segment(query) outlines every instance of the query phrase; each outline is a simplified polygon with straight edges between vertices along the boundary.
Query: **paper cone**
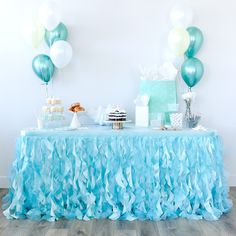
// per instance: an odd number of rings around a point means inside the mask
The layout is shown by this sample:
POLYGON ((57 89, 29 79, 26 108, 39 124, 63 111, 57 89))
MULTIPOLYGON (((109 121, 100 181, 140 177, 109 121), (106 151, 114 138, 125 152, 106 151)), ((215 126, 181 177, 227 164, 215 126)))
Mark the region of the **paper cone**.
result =
POLYGON ((70 126, 71 128, 76 129, 80 127, 81 127, 81 126, 77 113, 75 112, 72 119, 70 126))

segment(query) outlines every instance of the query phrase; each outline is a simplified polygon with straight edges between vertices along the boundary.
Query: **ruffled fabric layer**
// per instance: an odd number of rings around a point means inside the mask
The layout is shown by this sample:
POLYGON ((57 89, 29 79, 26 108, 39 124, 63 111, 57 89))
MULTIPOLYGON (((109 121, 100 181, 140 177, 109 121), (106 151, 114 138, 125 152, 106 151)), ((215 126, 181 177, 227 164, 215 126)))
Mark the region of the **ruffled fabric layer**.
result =
POLYGON ((4 215, 9 219, 28 218, 34 220, 43 220, 54 221, 61 217, 65 217, 69 219, 75 218, 85 220, 96 218, 102 218, 130 220, 138 219, 145 220, 160 220, 170 218, 182 217, 190 219, 198 219, 217 220, 224 213, 229 211, 232 205, 228 197, 228 188, 225 181, 221 150, 221 143, 217 134, 213 132, 169 132, 161 133, 156 131, 144 132, 107 131, 101 132, 88 132, 84 131, 72 133, 66 132, 57 134, 29 135, 22 136, 18 139, 16 157, 13 167, 11 185, 8 193, 4 199, 4 215))

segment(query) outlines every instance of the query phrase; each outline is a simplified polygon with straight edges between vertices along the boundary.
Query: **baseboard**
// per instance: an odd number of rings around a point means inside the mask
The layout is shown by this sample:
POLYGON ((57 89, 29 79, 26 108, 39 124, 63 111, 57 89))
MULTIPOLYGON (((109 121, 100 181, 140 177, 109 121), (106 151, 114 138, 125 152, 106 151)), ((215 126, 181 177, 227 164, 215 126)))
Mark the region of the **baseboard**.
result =
POLYGON ((235 187, 236 185, 236 175, 229 175, 228 179, 228 183, 230 187, 235 187))
POLYGON ((9 186, 9 178, 6 176, 0 176, 0 188, 8 188, 9 186))
MULTIPOLYGON (((0 188, 8 188, 9 184, 9 177, 5 176, 0 176, 0 188)), ((230 175, 228 178, 228 183, 230 187, 235 187, 236 185, 236 175, 230 175)))

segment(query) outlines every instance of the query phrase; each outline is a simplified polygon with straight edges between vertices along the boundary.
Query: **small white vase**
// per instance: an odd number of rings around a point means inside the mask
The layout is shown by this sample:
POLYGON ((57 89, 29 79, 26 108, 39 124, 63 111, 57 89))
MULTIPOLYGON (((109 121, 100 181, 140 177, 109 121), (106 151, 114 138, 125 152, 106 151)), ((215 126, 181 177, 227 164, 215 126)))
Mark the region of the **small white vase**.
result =
POLYGON ((75 112, 72 119, 70 126, 70 128, 77 129, 81 127, 81 124, 79 120, 77 112, 75 112))
POLYGON ((43 129, 44 127, 44 123, 42 119, 40 118, 38 118, 37 121, 37 128, 39 129, 43 129))

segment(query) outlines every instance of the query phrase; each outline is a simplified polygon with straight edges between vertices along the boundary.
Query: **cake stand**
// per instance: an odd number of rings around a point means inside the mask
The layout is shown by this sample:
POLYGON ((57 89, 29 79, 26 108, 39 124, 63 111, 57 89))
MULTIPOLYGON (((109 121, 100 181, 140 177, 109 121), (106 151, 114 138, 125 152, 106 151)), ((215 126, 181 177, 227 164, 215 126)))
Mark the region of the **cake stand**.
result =
POLYGON ((125 123, 129 123, 133 121, 129 120, 123 121, 115 121, 105 120, 105 123, 112 124, 112 129, 117 130, 123 129, 125 123))
POLYGON ((81 111, 79 112, 74 112, 74 113, 70 126, 70 128, 75 129, 79 129, 81 126, 81 124, 79 120, 78 113, 83 113, 86 111, 81 111))

